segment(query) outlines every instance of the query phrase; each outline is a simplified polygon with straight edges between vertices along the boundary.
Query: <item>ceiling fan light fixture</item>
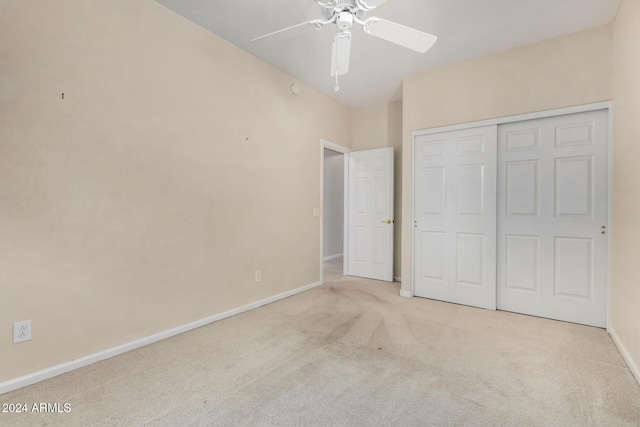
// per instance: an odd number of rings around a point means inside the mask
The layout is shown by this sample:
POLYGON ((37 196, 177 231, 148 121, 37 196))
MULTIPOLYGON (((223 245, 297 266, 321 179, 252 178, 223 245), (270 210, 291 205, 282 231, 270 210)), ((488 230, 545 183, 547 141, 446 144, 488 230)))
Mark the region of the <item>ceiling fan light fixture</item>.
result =
POLYGON ((332 50, 332 58, 331 71, 330 75, 334 77, 348 73, 349 66, 351 39, 351 31, 345 30, 335 34, 332 50))

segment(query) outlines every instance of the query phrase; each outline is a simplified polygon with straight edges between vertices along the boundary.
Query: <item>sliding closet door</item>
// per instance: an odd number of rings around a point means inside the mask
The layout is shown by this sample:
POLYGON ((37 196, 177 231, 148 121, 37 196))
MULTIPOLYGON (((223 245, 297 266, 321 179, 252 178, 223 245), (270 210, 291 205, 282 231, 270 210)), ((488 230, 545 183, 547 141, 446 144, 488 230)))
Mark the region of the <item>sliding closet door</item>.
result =
POLYGON ((414 261, 414 295, 439 300, 491 309, 496 307, 496 141, 496 125, 443 133, 418 136, 414 138, 414 261))
POLYGON ((499 166, 498 171, 498 309, 602 327, 606 326, 608 211, 608 110, 595 111, 500 125, 498 129, 499 166))

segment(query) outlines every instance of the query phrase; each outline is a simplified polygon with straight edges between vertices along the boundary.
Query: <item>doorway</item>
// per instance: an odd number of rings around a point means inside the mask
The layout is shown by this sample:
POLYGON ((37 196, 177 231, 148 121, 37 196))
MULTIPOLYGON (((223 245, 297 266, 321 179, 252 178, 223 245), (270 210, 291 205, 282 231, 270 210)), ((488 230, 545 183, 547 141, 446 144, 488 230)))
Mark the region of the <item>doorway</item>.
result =
POLYGON ((347 148, 322 140, 320 155, 321 164, 320 195, 321 208, 317 210, 316 217, 320 212, 320 281, 325 284, 325 264, 330 278, 335 280, 347 275, 393 282, 393 236, 394 226, 393 211, 394 207, 393 186, 393 151, 391 147, 354 152, 347 148))
POLYGON ((322 218, 323 246, 322 250, 323 272, 323 282, 330 282, 343 278, 344 267, 343 263, 344 257, 344 181, 345 157, 344 153, 323 147, 323 213, 322 218))
POLYGON ((345 185, 347 153, 351 153, 352 149, 324 140, 320 140, 320 170, 321 174, 320 181, 320 244, 319 261, 320 283, 342 279, 347 273, 344 265, 345 241, 346 232, 344 211, 347 198, 347 189, 345 185))

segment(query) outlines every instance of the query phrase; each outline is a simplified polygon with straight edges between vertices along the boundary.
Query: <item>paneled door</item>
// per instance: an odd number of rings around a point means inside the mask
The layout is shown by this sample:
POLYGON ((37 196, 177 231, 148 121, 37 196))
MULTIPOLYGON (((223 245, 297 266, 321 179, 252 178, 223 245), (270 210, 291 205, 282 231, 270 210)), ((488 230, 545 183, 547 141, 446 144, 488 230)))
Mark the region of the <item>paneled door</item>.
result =
POLYGON ((504 310, 601 327, 606 327, 608 210, 608 109, 500 125, 498 129, 498 221, 497 308, 504 310))
POLYGON ((496 309, 496 133, 496 125, 463 130, 417 136, 414 140, 414 251, 413 267, 414 271, 414 295, 434 299, 490 309, 496 309))
POLYGON ((393 147, 348 153, 348 216, 347 275, 363 277, 393 282, 393 237, 394 233, 393 198, 394 181, 393 162, 393 147))

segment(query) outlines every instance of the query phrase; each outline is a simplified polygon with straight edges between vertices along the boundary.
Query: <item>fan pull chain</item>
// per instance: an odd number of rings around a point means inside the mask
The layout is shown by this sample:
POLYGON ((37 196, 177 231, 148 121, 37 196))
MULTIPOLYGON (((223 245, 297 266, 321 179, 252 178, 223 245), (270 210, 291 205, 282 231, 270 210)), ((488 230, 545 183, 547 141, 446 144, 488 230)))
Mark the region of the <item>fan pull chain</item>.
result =
MULTIPOLYGON (((334 92, 338 92, 340 88, 338 78, 339 80, 339 58, 337 44, 338 43, 337 34, 334 40, 334 42, 336 47, 335 52, 335 62, 336 66, 335 77, 335 83, 334 92)), ((338 33, 339 35, 339 30, 338 33)))

